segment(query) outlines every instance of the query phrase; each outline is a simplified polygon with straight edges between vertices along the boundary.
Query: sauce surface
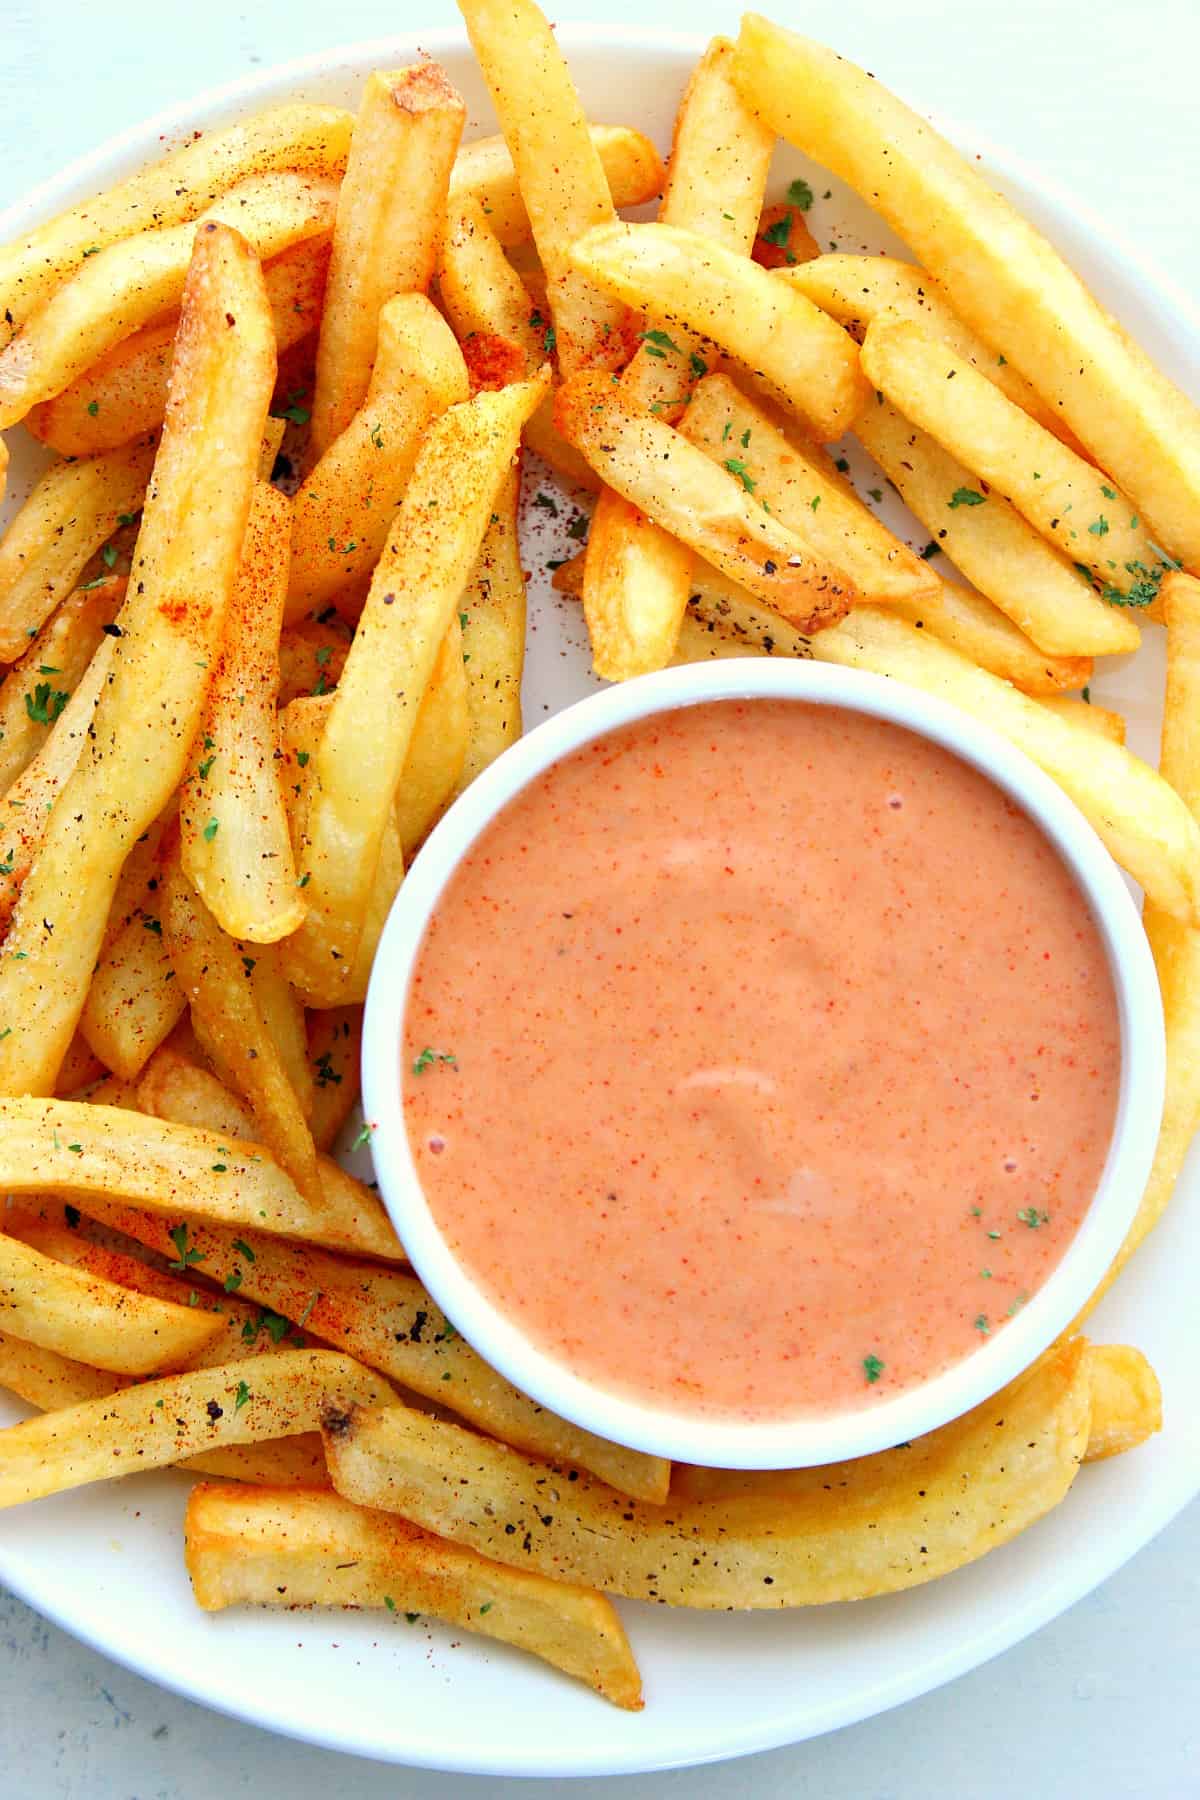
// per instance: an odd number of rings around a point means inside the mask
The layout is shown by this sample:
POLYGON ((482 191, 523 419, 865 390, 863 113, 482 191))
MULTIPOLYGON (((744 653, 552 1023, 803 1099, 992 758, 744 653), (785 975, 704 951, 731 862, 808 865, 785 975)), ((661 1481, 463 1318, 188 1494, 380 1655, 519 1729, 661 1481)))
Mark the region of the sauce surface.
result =
POLYGON ((964 1358, 1003 1326, 1053 1270, 1082 1220, 1104 1165, 1115 1117, 1120 1057, 1116 999, 1100 935, 1074 879, 1031 819, 967 764, 901 728, 840 709, 784 701, 714 702, 645 720, 588 746, 541 776, 491 824, 448 884, 419 953, 406 1012, 401 1079, 408 1136, 435 1220, 468 1272, 540 1347, 604 1388, 690 1414, 760 1420, 819 1415, 891 1396, 964 1358))

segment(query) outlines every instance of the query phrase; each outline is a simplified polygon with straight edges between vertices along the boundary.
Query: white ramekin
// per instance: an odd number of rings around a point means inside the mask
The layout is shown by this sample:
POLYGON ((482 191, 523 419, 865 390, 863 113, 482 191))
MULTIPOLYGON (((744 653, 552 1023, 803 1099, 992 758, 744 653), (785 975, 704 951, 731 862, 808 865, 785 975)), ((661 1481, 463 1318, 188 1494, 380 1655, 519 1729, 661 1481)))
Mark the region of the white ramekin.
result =
POLYGON ((1163 1102, 1165 1055, 1159 986, 1141 923, 1124 878, 1079 810, 1027 757, 965 713, 888 678, 808 661, 736 659, 683 667, 612 687, 558 713, 510 748, 458 799, 420 851, 395 901, 379 946, 367 998, 362 1055, 363 1098, 381 1194, 414 1267, 439 1305, 484 1358, 538 1402, 599 1435, 672 1459, 731 1468, 775 1468, 815 1465, 870 1453, 926 1433, 987 1399, 1032 1362, 1072 1320, 1111 1263, 1138 1206, 1153 1158, 1163 1102), (694 703, 759 697, 837 706, 895 722, 958 755, 1018 802, 1056 847, 1093 911, 1108 957, 1120 1013, 1121 1073, 1114 1135, 1097 1191, 1077 1235, 1044 1285, 1004 1329, 945 1372, 896 1396, 847 1413, 764 1423, 694 1417, 616 1394, 576 1374, 526 1336, 520 1324, 502 1313, 451 1252, 430 1212, 410 1153, 401 1102, 402 1023, 412 968, 429 919, 454 868, 499 810, 547 767, 599 736, 644 717, 694 703))

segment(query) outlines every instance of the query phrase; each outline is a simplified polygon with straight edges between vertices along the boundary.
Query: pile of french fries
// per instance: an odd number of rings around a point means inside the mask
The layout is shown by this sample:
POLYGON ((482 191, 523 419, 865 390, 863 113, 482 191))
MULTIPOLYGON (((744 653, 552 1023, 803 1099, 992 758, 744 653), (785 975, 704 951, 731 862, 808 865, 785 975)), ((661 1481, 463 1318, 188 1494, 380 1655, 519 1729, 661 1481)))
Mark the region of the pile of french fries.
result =
POLYGON ((555 578, 582 601, 598 673, 614 680, 711 655, 799 655, 870 670, 944 698, 1008 737, 1060 782, 1144 891, 1168 1024, 1168 1098, 1154 1172, 1114 1275, 1166 1206, 1200 1114, 1200 419, 1034 230, 931 128, 849 62, 754 15, 706 51, 682 96, 668 168, 637 128, 589 123, 551 30, 532 0, 460 0, 503 133, 463 147, 464 102, 430 61, 370 76, 357 115, 297 102, 204 137, 0 252, 0 427, 22 425, 55 454, 0 543, 0 1194, 0 1384, 39 1413, 0 1432, 0 1506, 167 1464, 203 1475, 187 1506, 185 1557, 199 1605, 338 1605, 433 1616, 531 1652, 625 1708, 641 1705, 641 1679, 611 1595, 710 1609, 804 1605, 887 1593, 936 1577, 1011 1538, 1064 1498, 1082 1462, 1128 1450, 1160 1425, 1159 1386, 1141 1353, 1069 1335, 997 1398, 921 1441, 833 1469, 746 1475, 680 1467, 599 1439, 540 1407, 487 1366, 415 1278, 377 1197, 330 1156, 356 1102, 361 1008, 381 927, 414 851, 458 791, 520 734, 526 600, 516 513, 522 445, 594 501, 587 545, 555 578), (808 183, 769 195, 769 162, 780 137, 868 198, 921 261, 820 253, 807 226, 808 183), (1096 658, 1134 652, 1147 619, 1167 625, 1168 676, 1161 770, 1128 753, 1121 719, 1087 702, 1096 658), (827 446, 853 432, 929 534, 920 554, 879 522, 827 446), (657 223, 624 224, 618 211, 662 195, 657 223))

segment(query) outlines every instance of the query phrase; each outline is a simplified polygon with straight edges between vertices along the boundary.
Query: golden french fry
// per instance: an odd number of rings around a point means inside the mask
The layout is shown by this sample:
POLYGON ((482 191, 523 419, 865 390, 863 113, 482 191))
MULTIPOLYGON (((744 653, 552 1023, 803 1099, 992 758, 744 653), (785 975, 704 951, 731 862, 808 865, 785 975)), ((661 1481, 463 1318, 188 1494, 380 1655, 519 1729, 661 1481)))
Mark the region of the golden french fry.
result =
MULTIPOLYGON (((622 1492, 660 1503, 667 1495, 671 1464, 596 1437, 534 1403, 483 1361, 442 1314, 419 1281, 412 1275, 286 1243, 250 1226, 240 1232, 191 1219, 186 1244, 203 1257, 203 1272, 216 1280, 238 1279, 238 1291, 285 1317, 302 1319, 314 1335, 358 1357, 413 1392, 458 1414, 476 1428, 541 1455, 588 1468, 622 1492)), ((169 1218, 92 1193, 80 1203, 89 1215, 153 1248, 172 1254, 169 1218)))
POLYGON ((468 726, 466 752, 460 780, 464 787, 522 733, 521 688, 525 651, 526 593, 518 530, 519 475, 515 467, 500 486, 472 577, 462 597, 466 687, 468 726))
POLYGON ((85 1360, 117 1372, 141 1374, 184 1365, 223 1329, 219 1319, 192 1308, 134 1293, 101 1277, 68 1266, 0 1232, 0 1329, 75 1360, 85 1360))
POLYGON ((315 1089, 310 1123, 314 1140, 319 1150, 328 1151, 345 1125, 358 1098, 362 1026, 362 1009, 357 1005, 311 1012, 308 1016, 308 1055, 315 1089))
POLYGON ((254 1120, 249 1108, 215 1076, 191 1061, 169 1044, 163 1044, 150 1058, 137 1084, 137 1105, 140 1110, 179 1124, 248 1140, 254 1139, 254 1120))
MULTIPOLYGON (((197 238, 210 223, 233 228, 258 257, 266 258, 309 238, 328 234, 332 220, 335 190, 329 180, 292 173, 276 173, 250 179, 219 198, 197 221, 136 235, 99 252, 59 291, 0 355, 0 426, 17 422, 37 403, 61 392, 115 345, 180 302, 197 238)), ((258 302, 270 323, 264 296, 258 302)))
POLYGON ((760 641, 726 634, 714 624, 705 624, 689 609, 681 623, 671 666, 682 666, 704 661, 751 656, 765 656, 771 654, 760 641))
POLYGON ((344 171, 354 116, 339 108, 293 102, 248 118, 222 131, 207 132, 102 195, 80 203, 0 251, 0 316, 5 320, 5 338, 14 333, 101 249, 150 228, 176 225, 197 218, 219 194, 252 176, 302 169, 335 181, 344 171))
POLYGON ((1160 762, 1161 772, 1194 812, 1200 814, 1200 650, 1200 579, 1180 572, 1170 572, 1163 579, 1161 596, 1167 629, 1167 671, 1160 762))
POLYGON ((776 203, 763 210, 751 253, 756 263, 769 270, 792 269, 818 257, 821 252, 801 208, 795 204, 776 203))
POLYGON ((369 390, 362 403, 313 468, 296 495, 286 616, 289 624, 324 604, 342 589, 369 578, 386 542, 388 529, 412 471, 423 435, 435 416, 468 397, 467 368, 449 327, 424 294, 403 294, 390 301, 379 315, 379 352, 369 390), (418 306, 424 315, 416 332, 406 328, 418 306))
POLYGON ((285 976, 279 946, 260 946, 251 960, 250 982, 258 1009, 263 1018, 306 1119, 311 1115, 313 1102, 313 1078, 308 1056, 305 1009, 285 976))
POLYGON ((49 1092, 80 1015, 122 864, 139 836, 162 811, 182 774, 201 712, 240 556, 274 372, 274 347, 259 265, 244 241, 226 226, 210 222, 199 229, 185 296, 167 413, 113 658, 112 675, 97 704, 89 757, 80 760, 49 818, 41 851, 24 885, 0 970, 0 1013, 12 1032, 0 1041, 0 1092, 49 1092))
POLYGON ((11 662, 21 657, 54 608, 70 594, 89 559, 121 524, 140 510, 156 452, 153 443, 125 447, 84 461, 56 463, 43 476, 0 540, 0 661, 11 662))
POLYGON ((444 634, 423 700, 408 754, 395 793, 394 805, 401 850, 405 861, 411 859, 458 789, 465 760, 469 729, 467 675, 464 660, 464 639, 459 617, 454 616, 444 634))
MULTIPOLYGON (((530 225, 509 149, 502 136, 496 135, 475 140, 462 146, 455 161, 450 180, 450 201, 469 196, 478 201, 491 228, 505 248, 521 245, 529 239, 530 225)), ((615 208, 645 204, 663 189, 664 169, 656 148, 644 134, 632 127, 590 124, 587 130, 601 162, 615 208)))
POLYGON ((857 596, 845 572, 817 554, 807 539, 784 526, 758 504, 739 461, 736 469, 718 467, 670 425, 636 407, 622 388, 599 372, 584 372, 563 385, 556 400, 558 429, 584 453, 604 482, 666 530, 713 563, 782 616, 809 629, 820 629, 843 615, 857 596))
POLYGON ((750 13, 743 20, 734 73, 747 101, 773 129, 852 185, 895 229, 944 288, 952 306, 994 352, 1003 353, 1129 495, 1171 555, 1200 566, 1200 411, 1162 375, 1044 239, 966 158, 876 80, 836 53, 750 13))
POLYGON ((1041 702, 1048 709, 1084 730, 1090 731, 1114 744, 1124 745, 1126 737, 1126 722, 1121 714, 1072 695, 1056 694, 1043 696, 1041 702))
POLYGON ((335 686, 340 677, 349 648, 349 633, 332 606, 322 612, 320 621, 306 618, 284 629, 279 643, 280 683, 278 702, 281 715, 297 697, 327 694, 335 686))
POLYGON ((677 321, 718 345, 753 383, 823 439, 835 439, 850 427, 867 402, 869 390, 859 366, 858 348, 844 330, 795 289, 779 281, 746 256, 693 232, 662 224, 633 225, 618 223, 591 230, 574 245, 570 259, 579 273, 632 306, 643 307, 670 322, 677 321))
POLYGON ((627 352, 625 310, 580 279, 570 264, 570 248, 589 228, 615 221, 615 209, 603 166, 565 60, 546 18, 533 0, 459 0, 461 10, 510 152, 535 243, 548 280, 547 297, 554 325, 559 363, 565 375, 585 366, 617 368, 627 352))
POLYGON ((187 995, 177 976, 163 933, 163 901, 172 878, 179 879, 178 838, 173 831, 163 839, 145 890, 126 921, 102 950, 79 1020, 79 1033, 109 1070, 128 1083, 136 1080, 148 1059, 173 1031, 187 1008, 187 995))
POLYGON ((938 588, 938 576, 839 483, 828 479, 818 461, 787 438, 762 409, 743 396, 727 375, 717 373, 700 380, 678 429, 718 465, 727 466, 731 455, 741 467, 743 481, 752 484, 753 497, 784 525, 804 535, 815 551, 843 569, 862 599, 885 604, 896 598, 917 601, 938 588))
POLYGON ((387 818, 408 752, 417 716, 441 644, 476 559, 499 487, 517 452, 521 430, 545 388, 541 378, 480 395, 446 412, 432 427, 424 443, 380 561, 312 765, 312 795, 304 828, 303 865, 309 911, 303 925, 287 942, 285 966, 292 982, 311 1003, 339 1005, 359 997, 348 991, 387 818))
MULTIPOLYGON (((1108 477, 1027 415, 966 360, 928 334, 921 324, 884 315, 871 323, 862 346, 863 367, 869 378, 908 418, 931 435, 987 486, 1006 496, 1045 539, 1100 582, 1102 599, 1112 604, 1139 607, 1152 603, 1167 566, 1130 500, 1113 486, 1108 477)), ((991 501, 976 488, 963 488, 952 497, 949 505, 987 506, 991 501)))
POLYGON ((0 923, 8 924, 27 874, 44 841, 51 808, 68 783, 85 750, 100 694, 110 675, 115 645, 105 638, 95 652, 87 668, 33 758, 0 799, 0 923))
POLYGON ((642 1705, 640 1676, 618 1615, 604 1596, 527 1571, 507 1568, 395 1518, 361 1509, 333 1494, 246 1492, 240 1488, 201 1484, 191 1491, 185 1521, 185 1557, 197 1604, 211 1612, 235 1604, 365 1607, 413 1616, 423 1614, 529 1652, 583 1682, 616 1704, 636 1711, 642 1705))
POLYGON ((1179 920, 1200 922, 1200 827, 1176 792, 1156 772, 1123 748, 1076 726, 973 664, 954 650, 879 609, 863 607, 832 630, 812 639, 815 657, 888 675, 945 699, 1006 736, 1044 769, 1082 810, 1116 861, 1138 880, 1154 902, 1179 920))
POLYGON ((0 1100, 0 1168, 4 1190, 16 1194, 49 1190, 80 1197, 106 1195, 171 1216, 184 1215, 291 1237, 389 1260, 402 1260, 403 1252, 382 1208, 369 1191, 326 1159, 322 1163, 322 1206, 313 1206, 258 1144, 210 1131, 200 1131, 95 1102, 48 1099, 0 1100), (67 1144, 81 1144, 81 1151, 68 1151, 67 1144))
POLYGON ((788 1495, 644 1507, 583 1476, 569 1484, 565 1470, 398 1405, 326 1417, 326 1457, 335 1489, 349 1499, 403 1516, 495 1559, 628 1596, 696 1608, 775 1608, 869 1597, 914 1586, 968 1563, 1012 1537, 1063 1499, 1074 1478, 1087 1443, 1090 1398, 1083 1339, 1056 1349, 991 1401, 912 1444, 843 1464, 797 1472, 788 1495))
POLYGON ((1090 656, 1048 656, 1002 611, 982 595, 950 581, 940 580, 935 591, 915 600, 892 598, 888 607, 897 616, 922 629, 926 629, 983 668, 1033 696, 1048 697, 1064 690, 1083 687, 1090 681, 1094 665, 1090 656))
MULTIPOLYGON (((606 489, 593 515, 587 552, 583 598, 595 668, 604 678, 623 679, 664 666, 672 655, 687 603, 692 556, 688 547, 665 532, 622 496, 606 489)), ((692 74, 676 117, 669 175, 659 215, 662 222, 688 229, 745 256, 751 247, 762 204, 774 140, 747 110, 729 76, 733 47, 727 39, 715 38, 692 74)), ((638 403, 674 421, 706 364, 701 340, 660 329, 643 331, 640 347, 622 379, 638 403)))
POLYGON ((433 275, 451 171, 465 120, 465 105, 438 64, 423 61, 397 71, 372 73, 365 84, 337 208, 332 251, 319 339, 312 417, 311 453, 318 459, 345 429, 365 399, 376 352, 378 315, 384 302, 396 293, 424 291, 433 275))
POLYGON ((325 1201, 314 1147, 301 1104, 257 1000, 252 981, 257 945, 247 946, 227 936, 192 887, 182 869, 175 870, 167 883, 163 906, 163 930, 167 951, 191 1010, 193 1029, 219 1075, 247 1102, 255 1122, 254 1138, 263 1142, 300 1191, 319 1213, 325 1201))
POLYGON ((108 1072, 104 1064, 93 1052, 81 1034, 77 1032, 70 1045, 60 1068, 56 1092, 57 1097, 80 1097, 81 1091, 104 1079, 108 1072))
POLYGON ((1138 1446, 1162 1428, 1162 1394, 1156 1372, 1142 1352, 1129 1346, 1088 1346, 1087 1363, 1092 1402, 1092 1416, 1085 1461, 1092 1462, 1122 1454, 1138 1446))
POLYGON ((856 422, 856 434, 911 509, 933 535, 932 550, 944 551, 975 586, 999 607, 1039 648, 1055 656, 1123 654, 1138 648, 1141 633, 1129 612, 1105 604, 1065 557, 1050 547, 1007 500, 995 493, 982 505, 954 501, 956 495, 972 492, 973 477, 964 465, 887 402, 870 406, 856 422))
POLYGON ((125 594, 125 577, 110 576, 83 590, 76 590, 56 609, 23 656, 14 664, 0 689, 0 796, 7 792, 44 746, 53 727, 86 672, 125 594))
POLYGON ((959 318, 939 284, 923 269, 889 256, 834 252, 801 262, 786 271, 786 279, 851 332, 860 343, 869 323, 882 314, 914 321, 972 365, 1032 418, 1061 437, 1067 429, 1007 358, 996 354, 959 318))
POLYGON ((171 1464, 183 1458, 238 1444, 254 1443, 311 1431, 330 1407, 386 1402, 389 1384, 347 1357, 329 1350, 297 1350, 262 1359, 250 1359, 152 1381, 13 1425, 0 1433, 0 1507, 10 1506, 89 1483, 171 1464))
MULTIPOLYGON (((58 395, 33 407, 23 423, 32 434, 64 455, 83 456, 114 448, 157 429, 163 420, 178 314, 146 326, 114 346, 58 395)), ((307 239, 267 262, 263 273, 280 355, 314 329, 319 319, 329 259, 328 238, 307 239)))
POLYGON ((304 902, 298 886, 279 773, 276 704, 279 682, 278 646, 287 588, 292 507, 287 497, 259 480, 254 489, 242 552, 191 762, 180 791, 180 835, 182 866, 192 885, 225 932, 255 944, 271 944, 295 929, 304 917, 304 902))

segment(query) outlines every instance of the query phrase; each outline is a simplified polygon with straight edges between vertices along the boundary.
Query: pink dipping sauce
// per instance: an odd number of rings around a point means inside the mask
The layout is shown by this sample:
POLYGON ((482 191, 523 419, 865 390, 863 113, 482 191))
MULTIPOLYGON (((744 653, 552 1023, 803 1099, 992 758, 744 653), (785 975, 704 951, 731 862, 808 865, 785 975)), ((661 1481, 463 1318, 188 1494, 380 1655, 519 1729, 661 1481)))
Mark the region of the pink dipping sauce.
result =
POLYGON ((894 725, 838 708, 764 700, 703 704, 648 718, 585 747, 538 777, 494 820, 449 881, 420 950, 406 1008, 402 1085, 408 1137, 435 1222, 467 1271, 543 1350, 605 1389, 695 1415, 771 1421, 844 1410, 911 1387, 972 1353, 1042 1285, 1069 1246, 1099 1182, 1115 1121, 1120 1055, 1116 999, 1102 941, 1078 886, 1037 826, 990 782, 946 751, 894 725))

